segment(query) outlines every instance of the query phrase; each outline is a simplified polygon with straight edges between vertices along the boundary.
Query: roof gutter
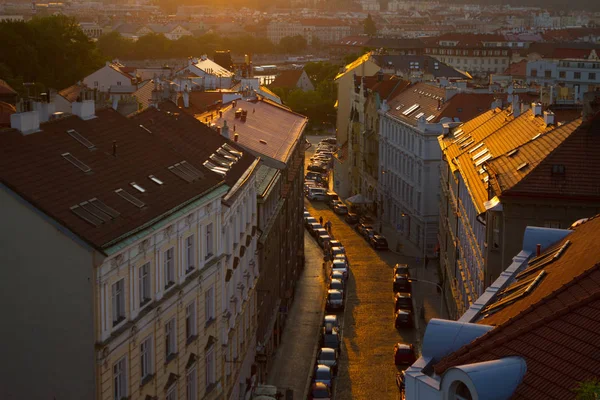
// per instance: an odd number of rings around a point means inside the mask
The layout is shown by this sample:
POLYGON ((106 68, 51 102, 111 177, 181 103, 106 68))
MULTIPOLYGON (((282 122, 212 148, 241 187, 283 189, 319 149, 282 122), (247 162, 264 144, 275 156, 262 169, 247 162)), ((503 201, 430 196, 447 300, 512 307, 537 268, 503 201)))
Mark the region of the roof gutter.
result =
POLYGON ((227 195, 223 199, 223 203, 228 206, 230 205, 228 201, 230 200, 240 187, 244 185, 256 170, 258 165, 261 160, 258 156, 251 165, 237 181, 232 188, 228 191, 227 195))

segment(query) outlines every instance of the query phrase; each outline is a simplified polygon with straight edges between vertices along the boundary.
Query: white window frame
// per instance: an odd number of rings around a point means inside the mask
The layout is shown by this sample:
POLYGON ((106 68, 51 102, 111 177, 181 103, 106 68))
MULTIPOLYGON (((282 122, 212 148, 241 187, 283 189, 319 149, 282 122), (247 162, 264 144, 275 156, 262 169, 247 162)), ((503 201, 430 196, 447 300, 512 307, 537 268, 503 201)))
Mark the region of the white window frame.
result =
POLYGON ((163 268, 165 288, 166 289, 174 285, 176 277, 175 276, 175 272, 174 247, 167 249, 163 254, 163 268))
POLYGON ((205 296, 205 322, 208 323, 213 320, 215 319, 215 291, 213 286, 212 286, 206 291, 205 296))
POLYGON ((214 346, 212 346, 205 352, 206 372, 206 388, 216 383, 215 371, 215 361, 214 346))
POLYGON ((177 319, 173 318, 165 324, 165 356, 167 359, 172 355, 177 353, 177 343, 176 320, 177 319))
POLYGON ((168 388, 167 393, 165 400, 176 400, 178 399, 177 394, 177 382, 175 382, 168 388))
POLYGON ((113 388, 114 400, 120 400, 127 397, 128 393, 127 374, 127 361, 126 357, 123 357, 113 365, 113 388))
POLYGON ((141 379, 143 380, 153 374, 153 353, 152 336, 148 336, 140 345, 140 367, 141 379))
POLYGON ((208 224, 207 224, 205 230, 206 228, 205 235, 205 246, 206 244, 205 251, 205 260, 207 260, 214 255, 213 223, 212 222, 208 224))
POLYGON ((147 304, 151 301, 152 297, 151 280, 151 263, 149 262, 140 266, 138 275, 139 291, 139 304, 140 308, 147 304))
POLYGON ((185 266, 186 268, 185 273, 188 274, 195 269, 195 235, 193 234, 186 238, 185 242, 186 256, 186 262, 185 266))
POLYGON ((186 339, 188 341, 197 335, 197 312, 196 303, 195 299, 186 306, 186 339))
POLYGON ((125 279, 123 278, 115 282, 112 286, 112 310, 113 328, 119 324, 126 319, 125 302, 125 279))
POLYGON ((195 363, 194 365, 189 368, 186 374, 186 400, 197 400, 198 396, 198 390, 197 367, 195 363))

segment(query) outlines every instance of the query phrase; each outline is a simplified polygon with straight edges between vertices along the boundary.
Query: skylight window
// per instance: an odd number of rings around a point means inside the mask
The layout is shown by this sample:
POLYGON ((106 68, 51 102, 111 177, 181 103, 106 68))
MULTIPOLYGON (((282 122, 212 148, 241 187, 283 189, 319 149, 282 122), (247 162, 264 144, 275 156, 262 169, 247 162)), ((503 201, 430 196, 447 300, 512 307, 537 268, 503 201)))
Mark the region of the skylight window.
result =
POLYGON ((92 149, 96 146, 76 131, 72 129, 67 131, 68 134, 88 149, 92 149))
POLYGON ((455 131, 453 135, 456 139, 457 138, 463 134, 464 133, 463 129, 459 129, 455 131))
POLYGON ((199 178, 204 176, 202 173, 190 164, 185 161, 175 164, 172 166, 168 167, 169 171, 170 171, 182 179, 190 183, 199 178))
POLYGON ((70 207, 71 211, 79 217, 93 226, 97 226, 114 219, 120 215, 117 211, 109 207, 95 197, 91 199, 70 207))
POLYGON ((464 136, 459 139, 455 142, 456 144, 460 144, 470 139, 471 139, 471 135, 466 135, 468 136, 464 136))
POLYGON ((526 296, 530 294, 539 284, 542 280, 547 274, 545 271, 541 271, 529 284, 525 285, 521 285, 518 290, 514 290, 510 293, 500 297, 497 301, 493 303, 482 309, 481 313, 486 315, 486 317, 492 314, 513 303, 521 298, 526 296))
POLYGON ((533 137, 532 137, 531 141, 533 141, 540 137, 542 134, 543 133, 539 133, 537 134, 533 137))
POLYGON ((472 158, 473 161, 489 152, 490 151, 486 148, 484 148, 484 149, 474 155, 472 158))
POLYGON ((141 193, 145 193, 146 191, 143 187, 138 184, 134 182, 131 182, 130 185, 134 188, 141 193))
POLYGON ((421 118, 425 113, 423 112, 418 113, 417 116, 416 114, 414 118, 417 119, 421 118))
POLYGON ((139 208, 145 207, 145 203, 135 197, 129 193, 122 189, 118 189, 114 191, 121 197, 129 202, 139 208))
POLYGON ((519 150, 520 149, 516 148, 512 150, 507 153, 507 156, 510 157, 511 157, 518 153, 519 150))
POLYGON ((474 143, 474 141, 475 140, 471 139, 462 144, 460 146, 461 149, 465 149, 466 148, 474 143))
POLYGON ((429 122, 433 120, 434 118, 435 120, 435 115, 431 115, 425 119, 427 120, 425 121, 429 122))
POLYGON ((243 157, 243 153, 239 151, 234 149, 233 147, 226 143, 221 147, 224 149, 235 156, 239 158, 243 157))
POLYGON ((155 183, 159 185, 163 185, 165 183, 153 175, 149 175, 148 178, 152 180, 155 183))
POLYGON ((524 163, 523 163, 517 167, 517 171, 520 171, 524 169, 528 166, 528 163, 526 162, 524 163))
POLYGON ((490 152, 483 157, 478 160, 475 164, 476 167, 478 167, 482 165, 485 162, 492 158, 492 154, 490 152))
POLYGON ((71 153, 67 152, 60 155, 64 158, 82 171, 87 173, 91 171, 91 168, 71 154, 71 153))
POLYGON ((571 240, 567 240, 557 251, 543 254, 529 261, 528 268, 517 275, 515 279, 519 280, 526 276, 530 275, 535 272, 552 263, 560 258, 571 244, 571 240))
POLYGON ((405 110, 402 114, 405 116, 407 116, 418 109, 421 106, 418 104, 414 104, 405 110))
POLYGON ((484 142, 483 142, 479 144, 478 145, 471 149, 470 149, 468 153, 470 154, 476 151, 482 147, 483 145, 484 147, 484 142))

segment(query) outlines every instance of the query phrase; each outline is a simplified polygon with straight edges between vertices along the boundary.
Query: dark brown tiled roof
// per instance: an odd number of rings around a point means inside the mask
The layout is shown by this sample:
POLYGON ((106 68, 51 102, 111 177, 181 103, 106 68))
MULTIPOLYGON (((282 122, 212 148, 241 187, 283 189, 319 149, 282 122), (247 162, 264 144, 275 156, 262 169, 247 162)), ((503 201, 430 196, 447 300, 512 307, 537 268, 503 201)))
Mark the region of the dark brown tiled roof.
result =
POLYGON ((280 73, 271 84, 270 86, 273 87, 287 88, 292 89, 297 87, 298 82, 301 77, 304 70, 285 70, 280 72, 280 73))
POLYGON ((87 89, 87 86, 83 84, 75 84, 71 86, 60 91, 59 92, 58 94, 65 98, 68 101, 72 103, 75 102, 78 97, 82 91, 87 89))
POLYGON ((225 142, 244 154, 232 167, 224 179, 231 188, 243 174, 256 158, 238 146, 233 141, 228 140, 193 117, 182 113, 180 109, 170 102, 164 102, 159 105, 160 111, 153 107, 133 116, 132 120, 137 124, 141 124, 148 128, 172 149, 183 155, 185 159, 197 165, 202 165, 205 160, 225 142), (175 122, 173 117, 168 117, 168 113, 180 113, 175 122))
MULTIPOLYGON (((287 163, 293 149, 300 137, 308 120, 305 116, 295 113, 284 107, 265 99, 261 99, 256 101, 236 100, 236 106, 228 105, 221 109, 222 117, 218 116, 217 112, 212 112, 214 118, 209 122, 221 127, 226 120, 229 127, 229 135, 232 140, 237 132, 240 146, 253 152, 283 163, 287 163), (235 111, 240 108, 247 111, 247 120, 243 123, 240 118, 235 118, 235 111)), ((200 120, 204 121, 210 112, 199 116, 200 120)))
POLYGON ((0 80, 0 94, 17 94, 17 92, 5 81, 1 79, 0 80))
POLYGON ((360 85, 362 80, 364 87, 374 92, 378 93, 381 99, 386 99, 392 95, 392 94, 399 93, 407 87, 409 86, 410 82, 400 80, 400 78, 392 74, 383 74, 381 82, 379 79, 378 74, 371 76, 354 76, 355 85, 360 85))
POLYGON ((450 367, 498 359, 509 356, 522 356, 527 362, 527 373, 513 395, 512 399, 575 399, 573 390, 578 383, 600 376, 600 360, 597 355, 600 341, 600 254, 597 243, 600 239, 600 218, 594 218, 576 228, 574 232, 548 251, 553 252, 567 240, 572 243, 559 259, 543 267, 548 274, 530 294, 480 322, 484 324, 498 325, 493 330, 444 358, 435 365, 435 373, 442 374, 450 367))
POLYGON ((467 121, 484 112, 490 109, 490 107, 495 98, 495 94, 483 93, 458 93, 452 97, 449 101, 445 103, 437 119, 438 122, 443 117, 454 118, 459 118, 460 121, 467 121))
POLYGON ((183 99, 181 96, 178 100, 178 106, 182 108, 183 111, 192 115, 204 113, 212 107, 216 105, 219 100, 222 100, 223 96, 223 93, 214 91, 193 91, 189 93, 189 107, 185 109, 183 99))
MULTIPOLYGON (((567 138, 547 157, 541 162, 539 166, 513 187, 506 194, 510 196, 520 196, 525 194, 538 196, 560 198, 568 197, 574 200, 591 201, 600 204, 600 136, 598 128, 586 123, 580 127, 567 138), (556 166, 563 166, 557 168, 564 168, 564 173, 555 173, 556 166)), ((563 127, 572 127, 574 123, 579 126, 580 119, 563 127)))
MULTIPOLYGON (((181 153, 164 141, 161 136, 150 134, 140 127, 138 120, 129 120, 110 108, 96 111, 97 118, 84 121, 74 115, 43 124, 40 132, 24 135, 15 130, 4 131, 0 136, 0 146, 3 150, 3 155, 0 159, 0 181, 34 206, 96 248, 101 250, 126 237, 155 219, 167 215, 206 192, 221 184, 222 180, 218 175, 202 166, 203 161, 210 156, 213 149, 194 149, 200 154, 193 160, 189 152, 181 153), (120 213, 115 219, 96 227, 75 215, 69 208, 95 197, 120 213), (189 183, 169 171, 168 167, 185 160, 202 172, 205 177, 189 183), (122 198, 115 191, 120 187, 146 204, 140 209, 122 198), (68 152, 92 169, 85 173, 60 156, 68 152), (96 146, 90 151, 66 132, 72 128, 96 146), (145 188, 146 193, 140 193, 130 186, 133 181, 145 188), (148 175, 154 175, 165 184, 160 186, 149 180, 148 175), (117 145, 117 156, 113 156, 113 140, 117 145)), ((157 126, 169 125, 175 131, 179 131, 182 125, 191 129, 199 136, 213 135, 200 122, 193 125, 182 116, 178 119, 156 111, 154 121, 157 126)), ((149 123, 148 129, 152 130, 153 126, 149 123)))

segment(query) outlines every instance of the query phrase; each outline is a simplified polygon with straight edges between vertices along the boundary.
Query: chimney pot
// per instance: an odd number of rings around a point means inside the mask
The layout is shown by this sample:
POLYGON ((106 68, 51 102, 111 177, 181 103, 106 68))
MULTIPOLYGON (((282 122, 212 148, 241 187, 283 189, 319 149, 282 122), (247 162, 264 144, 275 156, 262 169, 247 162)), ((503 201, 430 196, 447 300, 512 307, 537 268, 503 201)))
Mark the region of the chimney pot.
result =
POLYGON ((555 114, 551 111, 544 111, 543 116, 544 114, 544 121, 546 125, 553 125, 555 122, 555 114))
POLYGON ((541 244, 537 244, 536 247, 536 256, 540 256, 541 254, 541 244))
POLYGON ((542 104, 538 102, 539 103, 532 103, 532 109, 534 116, 541 116, 542 114, 542 104))
POLYGON ((236 132, 234 135, 234 141, 237 142, 238 142, 239 136, 236 132))

